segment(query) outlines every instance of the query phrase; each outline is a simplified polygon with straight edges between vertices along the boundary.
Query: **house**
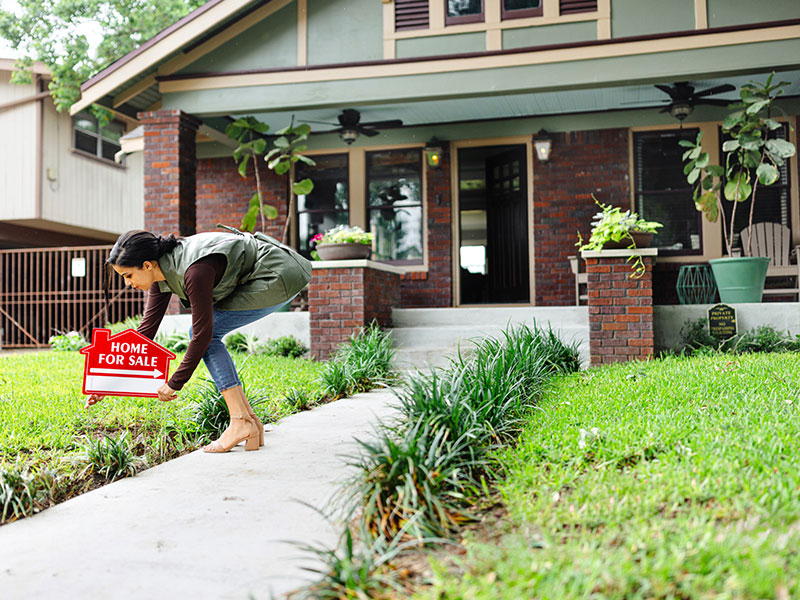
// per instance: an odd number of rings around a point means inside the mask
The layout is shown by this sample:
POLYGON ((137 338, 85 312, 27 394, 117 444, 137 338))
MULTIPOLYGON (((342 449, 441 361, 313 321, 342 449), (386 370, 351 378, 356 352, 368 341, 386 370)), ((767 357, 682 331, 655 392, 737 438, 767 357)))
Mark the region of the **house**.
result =
POLYGON ((0 59, 0 128, 6 140, 0 155, 0 248, 35 248, 65 246, 82 246, 112 243, 121 232, 143 226, 143 162, 141 154, 130 156, 121 162, 115 162, 115 155, 120 152, 120 138, 138 124, 135 119, 116 111, 110 122, 101 128, 90 110, 77 111, 73 116, 57 112, 47 89, 50 74, 41 63, 34 64, 32 84, 24 85, 10 83, 14 60, 0 59))
MULTIPOLYGON (((344 222, 375 232, 374 258, 402 269, 401 307, 517 306, 557 306, 575 303, 575 281, 569 262, 579 232, 587 235, 597 200, 635 209, 644 217, 665 224, 656 239, 659 253, 654 280, 657 301, 673 302, 678 267, 723 255, 721 227, 700 218, 683 175, 678 140, 702 132, 716 162, 722 142, 721 121, 741 84, 764 79, 773 71, 791 83, 782 99, 781 134, 796 143, 800 96, 800 3, 784 0, 678 0, 212 0, 85 82, 73 116, 97 102, 141 123, 144 167, 144 228, 188 234, 214 229, 218 222, 237 226, 255 189, 252 178, 239 178, 223 131, 232 118, 253 114, 276 130, 292 122, 309 122, 313 128, 309 150, 317 165, 296 167, 296 176, 314 179, 314 192, 298 198, 290 221, 291 243, 306 253, 313 235, 344 222)), ((779 184, 763 191, 756 217, 790 226, 794 244, 800 242, 797 158, 783 167, 779 184)), ((265 173, 264 192, 280 216, 268 226, 269 233, 281 236, 290 205, 287 178, 265 173)))

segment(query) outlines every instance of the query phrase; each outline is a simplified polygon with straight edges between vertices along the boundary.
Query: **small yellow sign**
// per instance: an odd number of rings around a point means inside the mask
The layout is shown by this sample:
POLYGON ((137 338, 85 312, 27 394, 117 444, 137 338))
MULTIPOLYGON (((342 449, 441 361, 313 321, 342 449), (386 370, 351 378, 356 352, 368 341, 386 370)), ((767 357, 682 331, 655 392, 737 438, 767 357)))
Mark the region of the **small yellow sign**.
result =
POLYGON ((718 304, 708 309, 709 334, 720 339, 727 339, 736 335, 738 331, 736 315, 736 310, 732 307, 725 304, 718 304))

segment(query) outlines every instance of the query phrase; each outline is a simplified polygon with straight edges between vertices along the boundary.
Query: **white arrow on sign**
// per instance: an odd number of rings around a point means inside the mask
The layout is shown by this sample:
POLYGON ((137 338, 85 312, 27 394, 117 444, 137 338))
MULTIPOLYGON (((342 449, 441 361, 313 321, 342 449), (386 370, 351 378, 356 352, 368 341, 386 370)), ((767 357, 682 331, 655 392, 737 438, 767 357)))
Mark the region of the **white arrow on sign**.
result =
POLYGON ((91 368, 90 373, 108 374, 115 375, 152 376, 154 379, 160 377, 163 373, 155 368, 151 371, 127 370, 99 368, 91 368))

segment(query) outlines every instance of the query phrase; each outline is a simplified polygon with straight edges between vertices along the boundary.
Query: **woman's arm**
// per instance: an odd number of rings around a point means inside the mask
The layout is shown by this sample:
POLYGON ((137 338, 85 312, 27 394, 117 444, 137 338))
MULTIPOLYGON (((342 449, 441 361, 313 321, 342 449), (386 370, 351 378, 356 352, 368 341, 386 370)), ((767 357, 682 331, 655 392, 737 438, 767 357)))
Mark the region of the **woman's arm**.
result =
POLYGON ((141 324, 140 324, 136 331, 150 339, 154 339, 163 318, 168 308, 171 297, 171 292, 161 292, 160 288, 158 283, 153 283, 146 296, 145 307, 141 324))

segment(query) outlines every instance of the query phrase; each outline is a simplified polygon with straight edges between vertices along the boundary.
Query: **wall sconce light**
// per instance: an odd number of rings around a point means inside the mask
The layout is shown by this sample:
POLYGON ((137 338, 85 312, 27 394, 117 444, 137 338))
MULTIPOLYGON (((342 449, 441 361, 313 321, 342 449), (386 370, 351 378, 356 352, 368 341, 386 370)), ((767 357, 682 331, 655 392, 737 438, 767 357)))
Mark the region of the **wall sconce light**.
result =
POLYGON ((533 136, 533 142, 536 154, 540 162, 545 162, 549 161, 552 147, 552 139, 546 131, 542 129, 533 136))
POLYGON ((442 146, 442 142, 435 137, 433 137, 426 143, 425 150, 426 159, 429 167, 432 169, 439 169, 443 150, 442 146))

